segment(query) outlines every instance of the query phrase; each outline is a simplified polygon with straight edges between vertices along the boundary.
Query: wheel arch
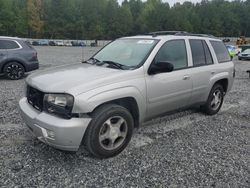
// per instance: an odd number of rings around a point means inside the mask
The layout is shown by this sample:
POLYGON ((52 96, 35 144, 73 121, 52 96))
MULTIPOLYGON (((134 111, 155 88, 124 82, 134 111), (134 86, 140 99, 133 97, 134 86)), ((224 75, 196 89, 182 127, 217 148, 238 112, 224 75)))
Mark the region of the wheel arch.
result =
POLYGON ((94 108, 94 110, 88 114, 91 116, 92 113, 104 105, 111 104, 116 104, 121 106, 127 109, 131 114, 134 120, 135 129, 136 128, 138 128, 140 124, 140 117, 139 108, 136 99, 132 97, 122 97, 124 98, 120 98, 104 102, 105 103, 100 104, 94 108))
POLYGON ((15 62, 20 64, 24 67, 25 73, 27 70, 25 64, 22 60, 18 59, 9 59, 5 61, 2 65, 0 69, 3 74, 3 70, 5 66, 5 65, 11 62, 15 62))
POLYGON ((220 84, 222 86, 225 93, 228 91, 228 82, 229 82, 227 78, 222 78, 224 79, 221 79, 217 81, 213 84, 213 86, 217 84, 220 84))

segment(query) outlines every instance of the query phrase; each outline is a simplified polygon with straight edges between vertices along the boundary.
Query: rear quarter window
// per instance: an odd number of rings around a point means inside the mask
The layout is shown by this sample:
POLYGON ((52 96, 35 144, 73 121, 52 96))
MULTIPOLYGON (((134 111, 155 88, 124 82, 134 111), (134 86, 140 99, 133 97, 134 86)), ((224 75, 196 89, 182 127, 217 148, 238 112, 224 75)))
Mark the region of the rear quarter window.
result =
POLYGON ((223 43, 224 42, 218 41, 210 41, 211 44, 214 50, 217 57, 219 63, 227 62, 231 61, 231 59, 229 55, 229 53, 226 47, 223 43))
POLYGON ((10 40, 0 40, 1 45, 0 45, 2 49, 17 49, 21 47, 17 44, 17 42, 10 40))

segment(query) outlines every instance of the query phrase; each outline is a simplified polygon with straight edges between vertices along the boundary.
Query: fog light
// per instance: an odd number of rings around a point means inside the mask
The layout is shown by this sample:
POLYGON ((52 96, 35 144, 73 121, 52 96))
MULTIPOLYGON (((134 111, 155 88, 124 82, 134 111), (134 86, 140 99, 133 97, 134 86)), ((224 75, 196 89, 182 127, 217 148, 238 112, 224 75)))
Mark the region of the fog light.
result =
POLYGON ((47 137, 52 138, 50 139, 55 139, 55 133, 53 131, 49 130, 47 130, 47 137))

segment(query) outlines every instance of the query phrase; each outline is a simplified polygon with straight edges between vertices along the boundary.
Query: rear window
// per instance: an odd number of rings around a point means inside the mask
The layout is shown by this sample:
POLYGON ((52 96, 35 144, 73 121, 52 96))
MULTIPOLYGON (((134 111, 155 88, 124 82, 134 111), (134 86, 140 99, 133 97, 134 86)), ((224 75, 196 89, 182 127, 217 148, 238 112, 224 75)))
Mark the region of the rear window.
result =
POLYGON ((220 41, 210 41, 213 48, 215 52, 219 63, 227 62, 231 60, 230 55, 229 57, 229 53, 225 45, 220 41))
POLYGON ((20 48, 18 44, 14 41, 8 40, 0 40, 0 49, 15 49, 20 48))

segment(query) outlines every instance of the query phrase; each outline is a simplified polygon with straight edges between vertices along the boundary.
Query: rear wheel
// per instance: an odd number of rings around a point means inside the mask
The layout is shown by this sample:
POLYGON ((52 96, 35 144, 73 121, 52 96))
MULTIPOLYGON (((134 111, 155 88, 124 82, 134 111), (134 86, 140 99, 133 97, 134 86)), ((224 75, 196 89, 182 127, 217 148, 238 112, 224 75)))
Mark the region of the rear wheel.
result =
POLYGON ((24 75, 25 71, 24 67, 19 63, 15 62, 10 62, 8 63, 7 63, 4 67, 3 71, 5 75, 8 79, 15 80, 21 79, 24 75))
POLYGON ((106 158, 114 156, 118 154, 123 151, 128 144, 131 139, 133 131, 134 125, 134 121, 132 116, 129 111, 125 108, 121 106, 113 104, 107 104, 109 105, 104 105, 95 111, 92 116, 93 118, 87 129, 84 141, 88 151, 95 156, 101 158, 106 158))
POLYGON ((215 84, 211 90, 208 98, 206 103, 202 108, 205 113, 209 115, 213 115, 217 113, 220 109, 223 103, 224 97, 224 91, 223 87, 219 84, 215 84))

